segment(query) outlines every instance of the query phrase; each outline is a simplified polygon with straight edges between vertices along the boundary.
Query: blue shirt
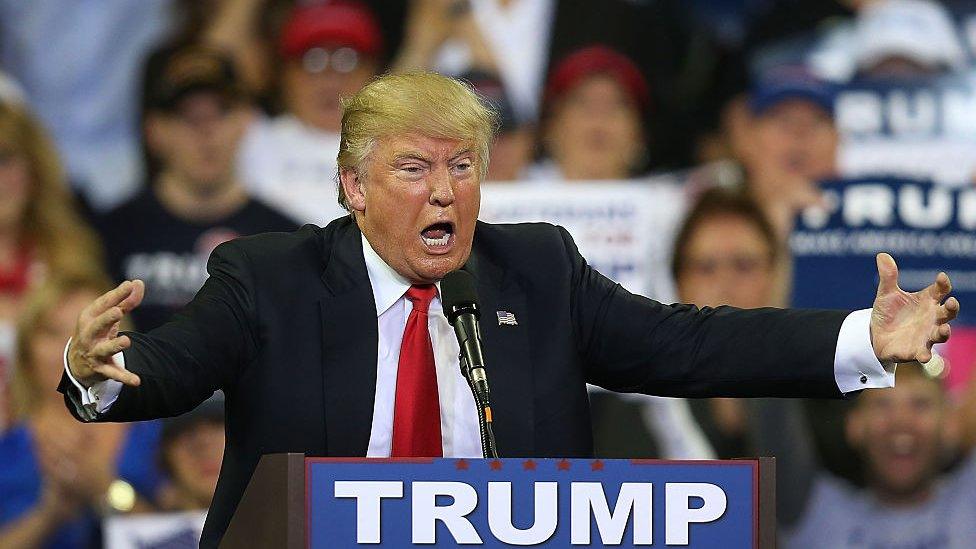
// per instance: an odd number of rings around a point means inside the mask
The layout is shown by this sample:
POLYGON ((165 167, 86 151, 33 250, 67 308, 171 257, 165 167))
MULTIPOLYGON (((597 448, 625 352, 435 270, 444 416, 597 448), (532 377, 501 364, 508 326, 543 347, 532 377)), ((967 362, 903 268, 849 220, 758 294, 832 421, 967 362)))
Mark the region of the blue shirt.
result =
MULTIPOLYGON (((0 527, 5 526, 28 513, 39 502, 42 492, 42 477, 35 452, 33 434, 26 424, 22 423, 11 428, 0 437, 0 491, 0 527)), ((118 476, 131 484, 144 497, 152 501, 160 481, 160 472, 156 466, 160 435, 160 422, 140 422, 131 424, 118 457, 117 468, 118 476)), ((94 546, 98 533, 98 518, 90 511, 68 522, 55 532, 44 547, 53 548, 77 548, 94 546)))

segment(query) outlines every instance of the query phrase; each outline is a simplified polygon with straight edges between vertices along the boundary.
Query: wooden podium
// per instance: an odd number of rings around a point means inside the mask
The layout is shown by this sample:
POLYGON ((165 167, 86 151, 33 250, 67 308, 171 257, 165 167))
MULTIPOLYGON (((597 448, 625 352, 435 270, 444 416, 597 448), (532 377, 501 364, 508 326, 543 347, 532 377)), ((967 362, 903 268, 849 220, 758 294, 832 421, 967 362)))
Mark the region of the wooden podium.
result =
POLYGON ((262 457, 221 542, 221 548, 289 548, 373 545, 401 547, 413 544, 453 546, 459 543, 496 547, 516 545, 563 547, 573 545, 663 546, 676 542, 689 547, 775 547, 775 475, 773 458, 721 461, 550 459, 422 459, 306 458, 301 454, 275 454, 262 457))

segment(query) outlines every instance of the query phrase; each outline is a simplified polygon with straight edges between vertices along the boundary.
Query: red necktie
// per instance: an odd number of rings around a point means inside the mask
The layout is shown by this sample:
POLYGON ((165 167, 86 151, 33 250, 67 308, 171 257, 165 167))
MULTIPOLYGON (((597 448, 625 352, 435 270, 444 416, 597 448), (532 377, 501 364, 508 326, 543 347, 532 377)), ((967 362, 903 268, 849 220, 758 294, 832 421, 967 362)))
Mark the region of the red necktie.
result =
POLYGON ((436 292, 435 285, 413 285, 406 292, 406 298, 412 302, 413 306, 406 323, 399 358, 395 402, 391 457, 442 457, 442 452, 438 391, 434 357, 428 326, 428 307, 436 292))

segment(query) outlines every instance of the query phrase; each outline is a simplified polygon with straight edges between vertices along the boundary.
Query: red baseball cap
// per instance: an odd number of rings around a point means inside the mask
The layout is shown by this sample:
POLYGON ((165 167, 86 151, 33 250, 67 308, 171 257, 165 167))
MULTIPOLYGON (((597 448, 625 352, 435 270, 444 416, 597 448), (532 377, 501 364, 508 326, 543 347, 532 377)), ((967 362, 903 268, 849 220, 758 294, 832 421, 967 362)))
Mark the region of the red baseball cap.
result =
POLYGON ((291 13, 283 27, 279 44, 279 53, 286 58, 298 58, 311 48, 324 44, 338 44, 348 46, 366 55, 375 56, 382 51, 382 36, 377 23, 369 8, 358 2, 347 0, 339 0, 326 3, 296 7, 291 13))
POLYGON ((545 102, 550 103, 589 77, 597 75, 606 75, 615 79, 638 105, 642 109, 649 107, 650 101, 649 87, 639 68, 626 56, 606 46, 596 45, 580 49, 563 58, 550 73, 545 92, 545 102))

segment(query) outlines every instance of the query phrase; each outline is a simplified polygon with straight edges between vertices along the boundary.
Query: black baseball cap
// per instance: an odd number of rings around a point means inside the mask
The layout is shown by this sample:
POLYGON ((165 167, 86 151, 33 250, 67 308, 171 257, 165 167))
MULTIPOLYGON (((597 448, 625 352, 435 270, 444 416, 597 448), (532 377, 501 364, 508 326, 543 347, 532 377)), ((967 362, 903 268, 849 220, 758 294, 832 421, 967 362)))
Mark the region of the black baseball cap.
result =
POLYGON ((202 91, 211 91, 219 94, 232 103, 244 99, 244 92, 231 59, 220 51, 203 46, 188 46, 173 51, 161 62, 161 69, 149 84, 148 105, 151 109, 170 111, 176 108, 182 98, 191 93, 202 91))

